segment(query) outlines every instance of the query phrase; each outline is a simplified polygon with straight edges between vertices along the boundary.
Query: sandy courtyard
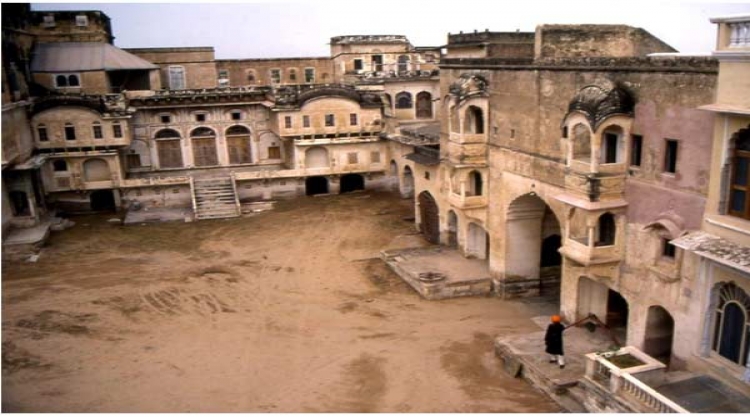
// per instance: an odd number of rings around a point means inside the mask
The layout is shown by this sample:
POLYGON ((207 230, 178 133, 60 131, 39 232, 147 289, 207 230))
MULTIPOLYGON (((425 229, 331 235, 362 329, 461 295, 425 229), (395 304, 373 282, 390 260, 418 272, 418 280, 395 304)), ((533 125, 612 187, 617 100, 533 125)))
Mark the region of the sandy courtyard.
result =
POLYGON ((559 407, 525 383, 505 375, 493 353, 492 339, 497 335, 540 330, 529 318, 546 310, 533 302, 512 302, 480 297, 425 302, 377 259, 380 249, 413 246, 421 240, 405 217, 412 216, 411 203, 389 194, 359 193, 279 202, 274 210, 239 219, 124 227, 107 224, 107 217, 78 217, 74 228, 55 233, 37 263, 5 264, 2 273, 2 411, 65 412, 558 412, 559 407))

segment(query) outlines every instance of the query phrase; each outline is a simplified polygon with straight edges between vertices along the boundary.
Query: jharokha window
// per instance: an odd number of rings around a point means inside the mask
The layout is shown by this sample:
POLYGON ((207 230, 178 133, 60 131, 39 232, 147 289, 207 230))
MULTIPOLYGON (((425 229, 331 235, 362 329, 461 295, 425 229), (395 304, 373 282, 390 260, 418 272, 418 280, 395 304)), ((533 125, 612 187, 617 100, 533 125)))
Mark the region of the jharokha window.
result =
POLYGON ((728 214, 746 219, 750 219, 750 126, 746 129, 742 129, 736 136, 735 148, 733 153, 731 182, 729 189, 729 201, 728 214))

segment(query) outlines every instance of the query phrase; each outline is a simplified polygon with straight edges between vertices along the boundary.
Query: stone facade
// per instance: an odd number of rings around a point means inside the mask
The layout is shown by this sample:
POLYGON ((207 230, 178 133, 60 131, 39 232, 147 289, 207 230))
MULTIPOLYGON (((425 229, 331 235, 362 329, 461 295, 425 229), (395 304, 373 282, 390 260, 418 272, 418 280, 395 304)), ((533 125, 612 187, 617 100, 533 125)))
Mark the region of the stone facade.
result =
POLYGON ((560 311, 568 323, 594 313, 626 342, 668 363, 671 369, 707 369, 732 382, 747 380, 746 360, 740 357, 713 335, 719 310, 737 314, 729 304, 748 312, 748 243, 747 189, 736 161, 748 153, 747 50, 745 20, 720 20, 716 57, 685 57, 642 29, 619 25, 540 25, 534 33, 481 32, 449 34, 444 56, 439 47, 415 47, 402 35, 334 36, 329 57, 215 60, 213 47, 117 49, 147 61, 148 89, 112 86, 117 75, 102 71, 81 72, 80 84, 63 95, 48 71, 24 73, 34 40, 112 42, 108 17, 88 13, 89 32, 61 24, 71 16, 51 14, 59 24, 37 29, 42 14, 26 10, 26 21, 3 23, 4 43, 15 45, 13 59, 3 66, 3 229, 39 222, 47 207, 70 212, 148 207, 196 207, 196 180, 227 179, 237 202, 372 189, 391 189, 414 201, 415 225, 430 242, 457 248, 462 255, 487 262, 495 294, 505 298, 559 293, 560 311), (31 80, 47 90, 31 91, 31 80))

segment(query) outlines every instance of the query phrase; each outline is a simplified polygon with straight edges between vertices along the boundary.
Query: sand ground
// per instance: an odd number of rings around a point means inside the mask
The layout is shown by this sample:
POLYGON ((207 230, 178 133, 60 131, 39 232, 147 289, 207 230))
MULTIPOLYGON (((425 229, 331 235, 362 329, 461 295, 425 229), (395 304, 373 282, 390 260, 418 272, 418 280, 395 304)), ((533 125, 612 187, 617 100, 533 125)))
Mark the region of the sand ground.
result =
POLYGON ((532 302, 505 301, 487 297, 424 301, 377 259, 380 249, 424 244, 406 218, 413 215, 411 203, 386 193, 359 193, 279 202, 274 210, 238 219, 123 227, 105 222, 110 216, 77 217, 74 228, 54 233, 38 262, 2 265, 2 411, 67 412, 558 412, 557 406, 526 383, 505 375, 493 353, 492 339, 498 335, 540 330, 530 319, 542 308, 532 302))

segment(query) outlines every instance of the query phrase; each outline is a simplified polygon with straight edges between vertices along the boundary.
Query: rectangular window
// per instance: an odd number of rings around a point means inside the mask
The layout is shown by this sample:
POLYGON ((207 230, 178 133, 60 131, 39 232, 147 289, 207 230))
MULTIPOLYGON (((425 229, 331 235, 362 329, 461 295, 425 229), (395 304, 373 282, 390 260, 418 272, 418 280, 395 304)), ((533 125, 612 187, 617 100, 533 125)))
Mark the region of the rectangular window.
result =
POLYGON ((234 120, 241 120, 241 112, 232 112, 231 115, 231 119, 234 120))
POLYGON ((102 129, 100 125, 94 125, 93 128, 93 135, 95 139, 101 139, 103 138, 102 129))
POLYGON ((662 254, 664 257, 673 258, 675 257, 676 249, 676 247, 670 243, 668 239, 662 239, 662 254))
POLYGON ((359 71, 359 70, 363 70, 363 60, 361 59, 354 59, 354 70, 359 71))
POLYGON ((335 126, 335 122, 334 115, 332 114, 326 114, 325 117, 325 126, 328 127, 335 126))
POLYGON ((80 27, 84 27, 88 26, 88 17, 85 15, 77 15, 75 18, 76 26, 80 27))
POLYGON ((307 68, 304 70, 305 78, 305 83, 311 84, 315 82, 315 69, 313 68, 307 68))
POLYGON ((113 125, 113 134, 115 138, 122 138, 122 129, 121 125, 117 124, 113 125))
POLYGON ((39 141, 41 142, 45 142, 49 140, 46 127, 38 127, 38 131, 39 141))
POLYGON ((218 75, 218 79, 217 81, 218 87, 228 87, 229 85, 229 75, 227 70, 219 70, 218 75))
POLYGON ((350 116, 350 124, 351 126, 355 126, 358 124, 357 115, 356 113, 351 113, 350 116))
POLYGON ((310 117, 306 115, 304 115, 303 118, 303 127, 308 128, 310 127, 310 117))
POLYGON ((381 55, 374 55, 373 54, 371 64, 372 66, 372 70, 378 72, 383 71, 383 56, 381 55))
POLYGON ((292 69, 290 69, 289 72, 289 78, 290 82, 296 82, 297 79, 296 74, 296 70, 292 69))
POLYGON ((268 158, 271 159, 281 159, 280 148, 281 147, 276 146, 272 146, 267 148, 268 150, 268 158))
POLYGON ((196 114, 195 117, 197 122, 205 122, 206 118, 206 115, 201 113, 200 114, 196 114))
POLYGON ((667 139, 666 142, 665 156, 664 171, 671 173, 676 173, 677 158, 678 152, 678 141, 669 139, 667 139))
POLYGON ((271 72, 271 82, 275 84, 276 84, 280 83, 281 79, 281 70, 279 69, 272 69, 271 72))
POLYGON ((64 130, 65 132, 65 139, 68 140, 76 140, 76 136, 75 127, 71 125, 69 126, 65 126, 64 130))
POLYGON ((169 76, 169 85, 170 89, 176 90, 185 89, 185 74, 183 66, 171 66, 168 68, 169 76))
POLYGON ((380 163, 380 152, 371 152, 371 163, 380 163))
POLYGON ((288 128, 286 129, 292 128, 292 117, 290 116, 285 116, 284 120, 285 128, 288 128))
POLYGON ((631 150, 631 166, 641 167, 642 150, 642 146, 643 140, 642 136, 638 135, 632 135, 631 150))
POLYGON ((171 123, 171 116, 169 115, 161 115, 160 117, 161 123, 162 123, 166 124, 171 123))
POLYGON ((358 153, 355 152, 351 152, 347 154, 349 164, 354 164, 358 163, 358 153))

